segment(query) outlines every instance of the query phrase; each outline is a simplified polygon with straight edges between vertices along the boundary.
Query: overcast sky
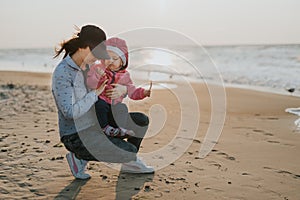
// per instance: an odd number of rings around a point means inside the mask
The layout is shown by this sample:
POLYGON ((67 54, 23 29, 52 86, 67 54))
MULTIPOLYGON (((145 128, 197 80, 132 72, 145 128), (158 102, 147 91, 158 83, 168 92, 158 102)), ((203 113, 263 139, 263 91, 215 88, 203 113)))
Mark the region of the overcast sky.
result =
POLYGON ((300 0, 106 0, 86 0, 82 1, 60 0, 0 0, 0 23, 1 27, 0 48, 21 48, 44 47, 53 47, 63 40, 69 38, 74 32, 74 25, 81 26, 88 23, 96 24, 102 27, 106 32, 108 36, 112 36, 122 32, 137 28, 148 27, 157 27, 171 29, 182 33, 202 44, 207 45, 252 44, 273 44, 300 43, 300 0))

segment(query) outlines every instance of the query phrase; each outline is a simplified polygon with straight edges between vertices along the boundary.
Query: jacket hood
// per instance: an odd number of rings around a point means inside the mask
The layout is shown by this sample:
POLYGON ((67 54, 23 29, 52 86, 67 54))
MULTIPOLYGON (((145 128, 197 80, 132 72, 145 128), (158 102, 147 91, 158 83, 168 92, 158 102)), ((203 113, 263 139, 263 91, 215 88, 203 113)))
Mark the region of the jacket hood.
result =
POLYGON ((123 67, 119 70, 123 70, 127 68, 128 64, 128 48, 125 40, 124 40, 120 38, 114 37, 105 41, 106 47, 107 45, 107 50, 113 51, 115 53, 120 57, 123 63, 123 67))

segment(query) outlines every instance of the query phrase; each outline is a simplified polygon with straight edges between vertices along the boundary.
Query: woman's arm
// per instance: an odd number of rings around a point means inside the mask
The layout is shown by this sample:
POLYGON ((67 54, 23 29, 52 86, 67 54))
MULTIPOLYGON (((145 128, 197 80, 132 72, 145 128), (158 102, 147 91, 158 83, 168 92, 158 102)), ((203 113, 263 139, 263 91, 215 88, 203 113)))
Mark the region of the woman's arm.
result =
POLYGON ((71 119, 76 119, 82 116, 89 111, 89 110, 94 104, 98 99, 98 95, 103 91, 105 86, 105 82, 97 89, 86 93, 85 87, 83 83, 82 88, 77 88, 79 92, 80 89, 84 93, 81 99, 76 99, 75 94, 74 81, 81 81, 76 79, 74 80, 71 79, 73 78, 64 71, 62 73, 58 73, 54 74, 53 79, 53 87, 52 91, 58 108, 66 118, 71 119))
POLYGON ((105 73, 103 69, 102 70, 102 65, 98 64, 99 65, 95 65, 91 66, 90 70, 88 71, 86 79, 87 87, 91 89, 96 89, 100 82, 101 84, 105 79, 105 73))

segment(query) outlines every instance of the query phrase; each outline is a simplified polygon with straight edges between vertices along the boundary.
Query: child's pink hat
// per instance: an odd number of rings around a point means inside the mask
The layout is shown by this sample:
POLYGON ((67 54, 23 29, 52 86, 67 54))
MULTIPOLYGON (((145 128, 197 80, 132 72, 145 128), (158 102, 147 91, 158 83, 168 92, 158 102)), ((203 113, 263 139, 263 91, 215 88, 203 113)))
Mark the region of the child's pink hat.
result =
POLYGON ((123 67, 127 67, 128 63, 128 48, 126 43, 125 40, 115 37, 113 38, 111 38, 105 41, 107 48, 107 50, 113 51, 115 53, 120 57, 123 63, 123 67))

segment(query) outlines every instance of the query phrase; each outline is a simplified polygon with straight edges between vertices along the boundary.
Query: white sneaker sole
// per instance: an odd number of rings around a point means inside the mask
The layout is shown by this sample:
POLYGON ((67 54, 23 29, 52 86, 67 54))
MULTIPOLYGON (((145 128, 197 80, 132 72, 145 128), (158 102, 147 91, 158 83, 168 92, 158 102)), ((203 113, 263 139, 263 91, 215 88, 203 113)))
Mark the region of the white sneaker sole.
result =
MULTIPOLYGON (((124 173, 140 174, 151 174, 155 173, 155 170, 153 169, 147 169, 141 170, 140 168, 136 167, 136 170, 130 169, 126 169, 126 167, 122 166, 121 168, 121 172, 124 173)), ((132 166, 131 167, 132 169, 132 166)))
MULTIPOLYGON (((81 174, 77 173, 74 171, 73 170, 73 164, 74 166, 72 159, 73 159, 71 153, 68 153, 66 156, 71 172, 73 176, 77 179, 86 180, 86 179, 90 179, 92 177, 88 174, 81 174)), ((77 166, 76 166, 77 168, 79 167, 77 166)))

